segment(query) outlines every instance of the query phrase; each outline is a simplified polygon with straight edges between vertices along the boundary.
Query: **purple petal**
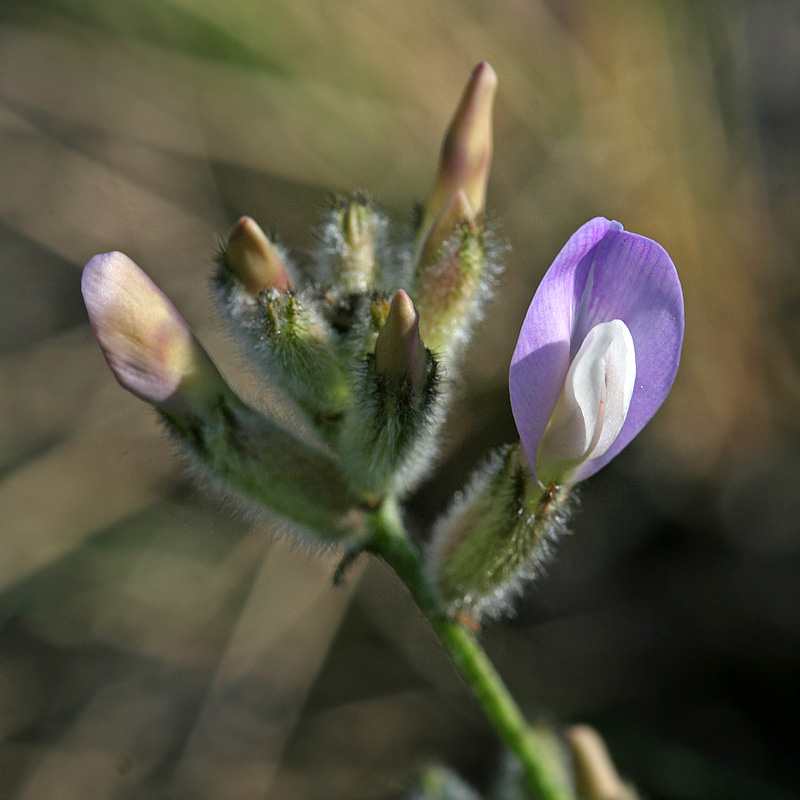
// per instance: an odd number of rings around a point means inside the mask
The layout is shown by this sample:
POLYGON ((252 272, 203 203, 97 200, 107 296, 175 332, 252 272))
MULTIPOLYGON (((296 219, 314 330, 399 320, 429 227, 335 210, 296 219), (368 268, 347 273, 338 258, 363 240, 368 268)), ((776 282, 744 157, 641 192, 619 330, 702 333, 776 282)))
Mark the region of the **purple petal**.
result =
POLYGON ((592 475, 620 452, 646 424, 667 396, 677 371, 684 332, 684 312, 682 291, 674 264, 661 246, 645 237, 625 232, 620 224, 598 217, 582 226, 569 240, 541 282, 528 311, 511 363, 510 386, 512 409, 529 462, 534 468, 540 441, 562 389, 570 363, 591 327, 620 318, 630 330, 636 352, 636 383, 628 414, 618 438, 602 456, 582 464, 571 478, 576 482, 592 475))
POLYGON ((540 442, 564 385, 571 357, 570 350, 574 301, 574 274, 576 267, 608 231, 610 222, 603 218, 596 218, 583 226, 570 238, 541 281, 528 310, 511 362, 509 381, 511 405, 517 427, 531 467, 535 471, 536 457, 540 442))

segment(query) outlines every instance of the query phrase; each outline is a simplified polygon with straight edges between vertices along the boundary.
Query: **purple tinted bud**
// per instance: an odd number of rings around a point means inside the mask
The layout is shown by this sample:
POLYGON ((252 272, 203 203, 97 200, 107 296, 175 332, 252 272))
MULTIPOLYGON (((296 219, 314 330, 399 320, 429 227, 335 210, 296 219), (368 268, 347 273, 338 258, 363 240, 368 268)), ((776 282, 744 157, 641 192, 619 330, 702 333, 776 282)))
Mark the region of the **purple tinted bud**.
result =
POLYGON ((118 252, 94 256, 84 268, 81 286, 92 329, 109 366, 120 384, 129 391, 156 407, 178 413, 203 408, 216 397, 230 391, 209 357, 176 309, 156 285, 130 258, 118 252))
POLYGON ((684 332, 684 304, 680 282, 674 265, 665 250, 653 240, 624 231, 621 224, 599 217, 585 224, 570 238, 542 280, 529 307, 512 360, 509 379, 512 410, 529 461, 541 483, 573 484, 595 473, 623 449, 652 417, 669 393, 678 368, 684 332))

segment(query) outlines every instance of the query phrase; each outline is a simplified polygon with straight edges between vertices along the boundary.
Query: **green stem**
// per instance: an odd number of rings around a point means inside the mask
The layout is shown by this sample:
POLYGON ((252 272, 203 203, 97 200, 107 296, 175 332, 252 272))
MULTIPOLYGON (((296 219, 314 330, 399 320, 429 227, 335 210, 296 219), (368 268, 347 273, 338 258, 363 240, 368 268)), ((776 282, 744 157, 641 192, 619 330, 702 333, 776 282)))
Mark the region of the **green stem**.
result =
POLYGON ((476 638, 461 625, 447 618, 438 608, 433 592, 425 579, 419 554, 407 537, 396 503, 387 500, 371 517, 371 537, 366 547, 382 557, 404 582, 444 645, 462 676, 506 747, 518 757, 529 789, 539 800, 571 800, 571 795, 553 773, 552 764, 538 735, 530 728, 516 703, 476 638))

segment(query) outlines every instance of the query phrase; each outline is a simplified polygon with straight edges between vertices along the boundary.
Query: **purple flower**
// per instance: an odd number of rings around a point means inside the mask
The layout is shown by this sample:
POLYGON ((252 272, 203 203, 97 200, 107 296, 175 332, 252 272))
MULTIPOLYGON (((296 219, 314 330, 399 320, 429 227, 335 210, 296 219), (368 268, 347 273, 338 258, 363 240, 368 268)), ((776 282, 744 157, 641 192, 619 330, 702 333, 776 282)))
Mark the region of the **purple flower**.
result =
POLYGON ((530 464, 541 484, 572 484, 592 475, 621 451, 646 424, 666 398, 678 368, 684 332, 684 304, 679 278, 670 257, 657 242, 623 230, 621 224, 599 217, 587 222, 570 238, 542 280, 531 302, 512 359, 509 378, 512 412, 530 464))

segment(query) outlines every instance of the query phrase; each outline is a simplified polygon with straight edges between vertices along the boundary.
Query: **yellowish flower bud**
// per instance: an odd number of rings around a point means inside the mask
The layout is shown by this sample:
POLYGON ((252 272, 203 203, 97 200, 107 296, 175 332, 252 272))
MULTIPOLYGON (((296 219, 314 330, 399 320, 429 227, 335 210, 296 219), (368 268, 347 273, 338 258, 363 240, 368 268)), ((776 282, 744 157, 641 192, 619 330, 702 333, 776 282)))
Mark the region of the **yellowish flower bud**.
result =
POLYGON ((252 218, 243 215, 237 222, 230 234, 222 258, 224 266, 241 282, 248 293, 255 295, 265 289, 276 289, 280 291, 287 291, 293 288, 286 266, 278 250, 252 218))

